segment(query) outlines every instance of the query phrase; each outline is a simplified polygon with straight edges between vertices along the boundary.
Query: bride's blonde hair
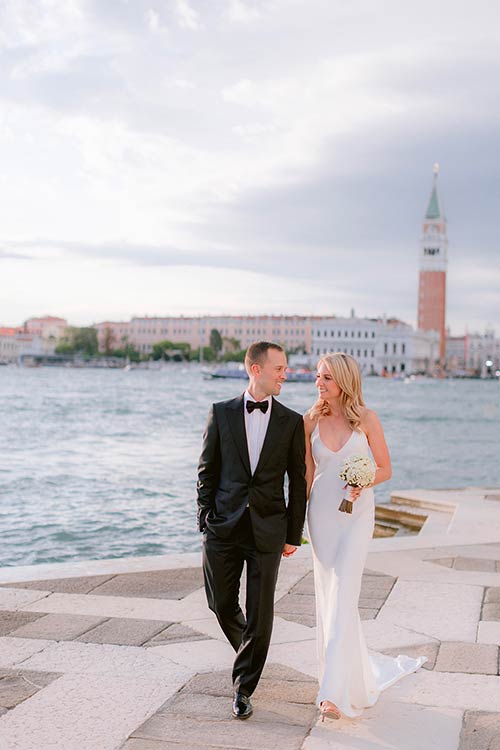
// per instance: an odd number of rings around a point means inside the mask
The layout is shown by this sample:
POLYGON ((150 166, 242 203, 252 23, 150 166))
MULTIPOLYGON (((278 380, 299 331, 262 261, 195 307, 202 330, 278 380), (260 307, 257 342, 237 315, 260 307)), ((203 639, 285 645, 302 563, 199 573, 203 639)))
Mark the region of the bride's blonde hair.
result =
MULTIPOLYGON (((332 378, 341 390, 339 400, 342 412, 346 418, 352 430, 360 429, 362 408, 365 404, 363 399, 361 377, 359 365, 353 357, 342 352, 331 352, 321 357, 318 362, 317 368, 324 364, 332 378)), ((330 414, 331 410, 327 401, 319 398, 314 404, 308 413, 312 420, 317 420, 330 414)))

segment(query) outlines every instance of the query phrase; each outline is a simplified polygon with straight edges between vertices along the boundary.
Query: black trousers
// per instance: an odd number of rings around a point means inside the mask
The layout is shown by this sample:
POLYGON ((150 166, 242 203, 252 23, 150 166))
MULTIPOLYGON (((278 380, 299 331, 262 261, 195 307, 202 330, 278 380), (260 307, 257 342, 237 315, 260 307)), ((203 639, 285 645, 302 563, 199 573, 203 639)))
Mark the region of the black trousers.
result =
POLYGON ((204 534, 203 553, 203 569, 208 606, 214 612, 223 631, 236 653, 232 674, 234 689, 248 696, 255 690, 265 664, 271 638, 274 612, 274 597, 277 577, 282 551, 267 553, 260 552, 256 549, 248 508, 229 538, 221 539, 209 530, 204 534), (240 580, 245 562, 247 575, 246 616, 242 612, 239 603, 240 580))

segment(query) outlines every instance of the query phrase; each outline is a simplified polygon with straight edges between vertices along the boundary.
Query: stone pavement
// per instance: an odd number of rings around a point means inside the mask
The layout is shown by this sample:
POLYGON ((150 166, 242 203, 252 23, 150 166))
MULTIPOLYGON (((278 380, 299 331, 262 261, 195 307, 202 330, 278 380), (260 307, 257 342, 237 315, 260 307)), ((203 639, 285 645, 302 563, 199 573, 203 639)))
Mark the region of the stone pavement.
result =
POLYGON ((314 592, 309 545, 304 545, 295 556, 282 562, 277 588, 275 626, 268 663, 254 698, 254 717, 241 723, 230 717, 232 652, 205 603, 199 554, 97 561, 0 570, 0 750, 207 750, 213 748, 264 750, 285 747, 294 750, 500 750, 500 491, 474 488, 461 491, 415 491, 397 493, 396 500, 429 515, 419 535, 373 540, 364 575, 359 607, 369 648, 389 654, 427 655, 425 667, 384 692, 376 705, 357 720, 318 722, 314 614, 314 592))

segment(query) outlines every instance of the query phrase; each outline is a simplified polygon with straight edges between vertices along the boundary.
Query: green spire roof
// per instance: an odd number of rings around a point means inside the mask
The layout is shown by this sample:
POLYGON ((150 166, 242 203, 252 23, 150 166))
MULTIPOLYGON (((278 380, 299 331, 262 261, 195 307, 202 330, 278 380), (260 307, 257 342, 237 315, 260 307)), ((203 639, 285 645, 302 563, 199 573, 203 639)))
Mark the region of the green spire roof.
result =
POLYGON ((437 219, 442 217, 438 195, 437 188, 437 181, 439 170, 439 165, 435 163, 434 168, 433 186, 427 210, 425 217, 427 219, 437 219))
POLYGON ((440 217, 440 211, 438 198, 437 193, 437 186, 435 182, 434 184, 426 214, 426 219, 436 219, 440 217))

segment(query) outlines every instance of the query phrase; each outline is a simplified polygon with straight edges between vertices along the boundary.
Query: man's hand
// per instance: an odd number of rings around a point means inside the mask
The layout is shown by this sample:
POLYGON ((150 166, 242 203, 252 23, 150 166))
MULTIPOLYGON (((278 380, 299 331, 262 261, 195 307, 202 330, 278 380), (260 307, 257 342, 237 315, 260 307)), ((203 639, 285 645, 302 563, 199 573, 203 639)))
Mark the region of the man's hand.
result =
POLYGON ((288 557, 292 555, 296 552, 297 548, 296 546, 285 543, 282 554, 284 557, 288 557))

